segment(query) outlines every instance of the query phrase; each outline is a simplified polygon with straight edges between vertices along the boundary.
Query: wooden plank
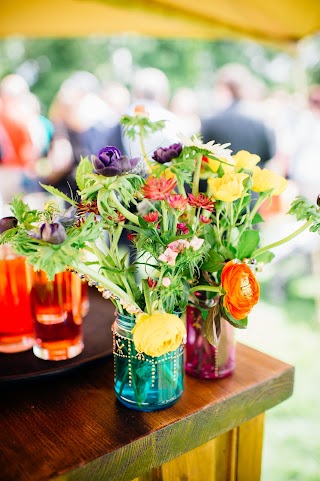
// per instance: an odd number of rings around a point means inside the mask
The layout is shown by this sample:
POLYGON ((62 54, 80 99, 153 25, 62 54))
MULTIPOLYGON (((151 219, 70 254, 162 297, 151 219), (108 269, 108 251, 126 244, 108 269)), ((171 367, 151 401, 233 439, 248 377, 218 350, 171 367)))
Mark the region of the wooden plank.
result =
POLYGON ((237 474, 236 481, 259 481, 261 477, 261 468, 262 456, 263 440, 264 414, 260 414, 260 415, 251 420, 250 420, 238 427, 237 469, 236 470, 237 474))
POLYGON ((286 399, 291 395, 293 387, 293 367, 239 343, 237 349, 237 367, 233 376, 219 381, 199 380, 186 376, 185 391, 181 399, 169 409, 152 413, 142 413, 130 410, 116 401, 113 390, 113 368, 112 359, 103 359, 73 371, 27 382, 2 383, 0 401, 1 424, 0 433, 0 481, 45 481, 49 480, 66 481, 128 481, 189 451, 236 427, 286 399))
POLYGON ((234 481, 234 460, 236 456, 236 446, 233 441, 237 434, 237 429, 234 429, 202 445, 170 462, 158 467, 132 481, 186 481, 190 480, 195 481, 234 481))

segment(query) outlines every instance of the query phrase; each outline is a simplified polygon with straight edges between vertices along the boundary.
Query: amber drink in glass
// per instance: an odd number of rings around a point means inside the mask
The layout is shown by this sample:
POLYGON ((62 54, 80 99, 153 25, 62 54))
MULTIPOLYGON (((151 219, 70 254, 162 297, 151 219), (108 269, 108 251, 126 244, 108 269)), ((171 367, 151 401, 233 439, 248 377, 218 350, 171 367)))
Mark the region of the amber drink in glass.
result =
POLYGON ((32 271, 32 288, 31 292, 32 308, 35 321, 35 344, 33 348, 34 354, 41 359, 50 360, 63 360, 72 358, 80 354, 83 349, 82 322, 82 283, 80 278, 76 274, 69 272, 65 272, 57 274, 52 282, 48 280, 46 273, 40 271, 36 272, 32 271))

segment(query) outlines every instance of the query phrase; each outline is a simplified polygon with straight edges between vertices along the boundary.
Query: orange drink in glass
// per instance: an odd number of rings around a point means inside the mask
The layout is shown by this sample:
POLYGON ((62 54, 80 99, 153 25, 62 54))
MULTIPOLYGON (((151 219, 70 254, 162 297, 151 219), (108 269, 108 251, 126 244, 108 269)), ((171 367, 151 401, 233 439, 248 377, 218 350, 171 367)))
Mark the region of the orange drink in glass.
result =
POLYGON ((9 353, 14 353, 27 350, 32 347, 34 342, 33 325, 33 320, 30 301, 30 285, 28 282, 27 270, 28 270, 24 257, 15 255, 9 245, 2 245, 0 248, 0 352, 9 353))

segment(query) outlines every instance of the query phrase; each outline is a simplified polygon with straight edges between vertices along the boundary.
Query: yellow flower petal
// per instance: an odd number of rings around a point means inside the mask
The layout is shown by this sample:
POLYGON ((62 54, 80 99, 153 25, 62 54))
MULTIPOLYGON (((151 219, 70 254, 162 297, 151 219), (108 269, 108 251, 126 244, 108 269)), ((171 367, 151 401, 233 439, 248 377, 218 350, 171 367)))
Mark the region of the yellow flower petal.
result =
POLYGON ((261 169, 256 166, 253 170, 253 174, 252 178, 253 182, 252 190, 256 192, 266 192, 272 190, 271 194, 272 196, 276 195, 280 195, 286 189, 287 185, 287 180, 283 177, 268 169, 261 169))
POLYGON ((183 322, 178 316, 162 312, 156 312, 151 315, 145 313, 139 314, 136 318, 136 324, 133 330, 133 339, 136 349, 150 356, 157 357, 177 349, 181 344, 186 333, 185 327, 183 322))
POLYGON ((242 169, 251 170, 255 167, 257 163, 261 160, 259 156, 255 154, 252 154, 247 151, 243 150, 236 152, 238 153, 232 156, 234 161, 235 161, 235 167, 238 171, 242 169))
POLYGON ((226 174, 220 178, 209 178, 208 183, 209 188, 215 199, 220 200, 226 202, 231 202, 236 200, 241 197, 244 190, 243 182, 248 176, 248 174, 240 173, 229 173, 231 174, 226 174))

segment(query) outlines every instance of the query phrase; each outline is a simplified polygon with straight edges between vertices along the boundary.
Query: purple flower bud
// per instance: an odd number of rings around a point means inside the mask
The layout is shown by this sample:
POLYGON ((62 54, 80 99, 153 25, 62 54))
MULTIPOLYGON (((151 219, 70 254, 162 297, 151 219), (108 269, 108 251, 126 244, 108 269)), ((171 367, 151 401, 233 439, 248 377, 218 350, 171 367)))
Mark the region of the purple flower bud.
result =
POLYGON ((66 233, 65 229, 62 224, 58 223, 50 223, 46 222, 40 226, 40 232, 42 240, 51 244, 60 244, 64 242, 66 238, 66 233))
POLYGON ((111 146, 107 146, 102 149, 98 152, 98 157, 92 155, 92 161, 94 169, 96 173, 107 177, 111 177, 115 176, 120 175, 126 172, 129 172, 136 167, 140 160, 139 158, 130 159, 126 156, 121 155, 121 152, 115 147, 111 146))
POLYGON ((169 162, 173 159, 179 157, 180 154, 182 150, 182 145, 179 143, 175 143, 166 148, 159 147, 159 148, 154 152, 153 159, 162 164, 169 162))
POLYGON ((57 223, 58 222, 61 223, 65 228, 67 227, 71 227, 78 218, 77 215, 77 209, 75 206, 71 206, 71 207, 64 211, 63 215, 58 217, 59 218, 55 219, 57 223))
POLYGON ((16 218, 12 216, 8 216, 10 217, 5 217, 0 220, 0 234, 1 234, 10 229, 16 227, 18 222, 16 218))

